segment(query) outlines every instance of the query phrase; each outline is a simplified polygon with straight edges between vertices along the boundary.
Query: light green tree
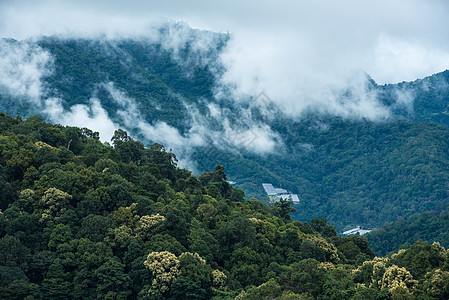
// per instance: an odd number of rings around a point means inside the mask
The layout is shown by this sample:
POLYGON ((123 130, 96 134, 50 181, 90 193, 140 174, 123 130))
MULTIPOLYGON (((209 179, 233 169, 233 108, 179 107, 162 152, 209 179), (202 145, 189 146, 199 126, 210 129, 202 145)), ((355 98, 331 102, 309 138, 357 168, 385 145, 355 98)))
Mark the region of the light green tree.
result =
POLYGON ((162 293, 168 291, 173 283, 177 278, 180 272, 180 262, 178 258, 173 254, 167 251, 163 251, 161 252, 153 252, 149 254, 147 258, 144 262, 145 267, 151 271, 153 275, 152 287, 159 290, 162 293))
POLYGON ((66 210, 70 200, 71 200, 72 196, 67 193, 56 188, 49 188, 44 194, 41 200, 41 205, 43 208, 41 219, 42 222, 51 220, 55 220, 59 218, 66 210))

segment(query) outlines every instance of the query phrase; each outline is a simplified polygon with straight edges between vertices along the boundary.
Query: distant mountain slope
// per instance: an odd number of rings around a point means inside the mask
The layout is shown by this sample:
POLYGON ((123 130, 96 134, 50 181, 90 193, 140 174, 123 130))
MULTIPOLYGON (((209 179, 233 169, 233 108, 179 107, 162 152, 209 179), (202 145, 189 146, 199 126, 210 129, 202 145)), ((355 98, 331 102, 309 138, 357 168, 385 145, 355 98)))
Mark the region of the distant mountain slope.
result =
MULTIPOLYGON (((206 65, 200 66, 194 63, 180 65, 173 57, 172 53, 161 46, 142 41, 125 40, 121 41, 69 40, 58 41, 49 39, 38 42, 40 46, 50 51, 55 58, 55 72, 44 79, 50 88, 49 96, 64 98, 64 107, 68 108, 77 104, 88 104, 92 96, 99 98, 103 106, 114 121, 116 120, 117 104, 103 85, 113 82, 115 89, 126 91, 126 95, 134 100, 139 105, 139 109, 146 120, 161 120, 180 129, 186 126, 185 121, 190 118, 183 106, 183 101, 188 103, 196 101, 200 98, 212 98, 213 77, 206 65)), ((179 59, 184 59, 181 52, 179 59)))
MULTIPOLYGON (((444 210, 449 203, 448 193, 449 173, 449 130, 446 126, 429 123, 398 122, 383 124, 376 124, 365 122, 347 122, 340 120, 327 121, 328 126, 325 130, 312 128, 314 121, 288 124, 282 129, 284 141, 288 141, 285 151, 279 154, 260 157, 248 154, 236 157, 224 154, 215 154, 212 160, 226 164, 229 171, 229 178, 240 183, 245 190, 257 193, 262 182, 270 182, 298 193, 301 198, 301 204, 295 206, 297 211, 293 214, 297 220, 306 220, 316 216, 325 216, 339 228, 349 225, 363 224, 370 227, 378 226, 386 221, 393 221, 400 217, 406 218, 416 212, 431 210, 444 210)), ((210 167, 209 159, 199 159, 205 156, 198 155, 198 159, 203 167, 210 167)))
POLYGON ((395 98, 394 95, 400 93, 407 109, 402 108, 402 111, 396 111, 409 119, 419 121, 430 121, 444 124, 449 126, 449 70, 421 79, 418 79, 412 82, 404 82, 397 84, 393 84, 375 87, 380 91, 380 95, 387 104, 391 104, 391 99, 395 98))
POLYGON ((369 81, 368 87, 393 114, 389 119, 377 122, 348 118, 344 119, 312 112, 300 119, 288 117, 267 99, 255 98, 242 104, 226 97, 215 98, 216 77, 220 75, 224 67, 217 58, 228 40, 228 35, 191 30, 189 34, 194 37, 174 46, 163 39, 119 40, 100 39, 76 40, 46 38, 36 41, 2 40, 2 59, 21 68, 4 73, 0 87, 0 110, 26 117, 38 113, 48 120, 63 122, 88 119, 96 124, 106 121, 103 127, 111 132, 117 127, 121 127, 146 143, 159 142, 174 150, 183 163, 196 167, 198 173, 211 169, 217 164, 226 164, 229 178, 246 191, 246 196, 265 200, 261 183, 269 182, 299 194, 302 201, 293 217, 305 221, 317 216, 327 217, 340 230, 354 225, 379 226, 385 222, 430 210, 444 210, 448 205, 449 167, 449 129, 445 126, 426 122, 433 121, 448 125, 447 108, 449 102, 448 71, 409 83, 381 86, 369 81), (200 34, 207 36, 207 46, 195 44, 194 36, 200 34), (7 76, 16 78, 24 86, 8 84, 7 76))
POLYGON ((395 251, 400 248, 406 248, 418 240, 428 241, 429 243, 438 242, 444 247, 449 246, 449 209, 441 212, 430 211, 413 215, 406 220, 403 219, 385 224, 381 227, 365 235, 371 246, 377 255, 385 255, 395 251))

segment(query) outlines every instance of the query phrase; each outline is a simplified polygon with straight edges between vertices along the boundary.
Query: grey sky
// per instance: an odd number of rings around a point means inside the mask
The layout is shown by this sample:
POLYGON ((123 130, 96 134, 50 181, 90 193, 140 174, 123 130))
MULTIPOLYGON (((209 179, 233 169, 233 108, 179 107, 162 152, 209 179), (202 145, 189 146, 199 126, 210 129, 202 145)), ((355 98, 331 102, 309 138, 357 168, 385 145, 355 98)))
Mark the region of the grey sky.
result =
POLYGON ((109 0, 89 1, 85 0, 67 1, 44 0, 40 1, 4 1, 0 2, 0 33, 2 37, 25 38, 38 35, 65 34, 89 36, 100 33, 111 34, 120 33, 124 35, 141 34, 157 18, 167 18, 185 22, 193 27, 232 33, 237 47, 251 48, 269 48, 256 57, 264 61, 272 60, 302 69, 306 72, 333 72, 339 69, 354 69, 366 71, 380 83, 410 80, 444 70, 449 67, 449 0, 402 0, 388 1, 384 0, 370 1, 347 0, 339 1, 326 0, 296 1, 198 1, 147 1, 143 0, 131 1, 109 0), (283 55, 284 61, 277 61, 279 55, 283 55))

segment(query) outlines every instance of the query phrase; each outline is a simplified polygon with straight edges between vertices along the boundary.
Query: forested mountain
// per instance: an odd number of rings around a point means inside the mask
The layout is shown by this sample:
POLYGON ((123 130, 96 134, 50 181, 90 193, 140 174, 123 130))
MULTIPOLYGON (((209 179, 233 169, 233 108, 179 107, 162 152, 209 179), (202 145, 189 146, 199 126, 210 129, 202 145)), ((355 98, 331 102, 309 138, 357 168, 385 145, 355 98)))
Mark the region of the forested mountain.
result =
POLYGON ((413 215, 406 220, 400 219, 394 222, 386 223, 381 227, 365 235, 371 246, 377 255, 385 255, 395 251, 400 248, 406 248, 418 240, 422 240, 432 242, 438 241, 443 246, 447 247, 449 244, 449 211, 447 209, 443 211, 429 211, 413 215))
POLYGON ((419 242, 407 249, 388 257, 375 257, 366 240, 360 236, 339 237, 325 218, 315 218, 308 222, 292 221, 289 215, 291 208, 286 200, 267 206, 254 199, 245 202, 243 191, 232 187, 227 181, 223 166, 218 166, 196 178, 188 170, 177 167, 175 154, 167 151, 159 144, 153 144, 146 148, 122 130, 116 130, 111 144, 99 141, 98 134, 90 129, 48 124, 36 115, 26 119, 0 114, 0 298, 5 299, 318 299, 399 299, 414 297, 422 299, 446 299, 449 295, 449 253, 438 244, 419 242))
MULTIPOLYGON (((176 151, 181 165, 192 167, 197 175, 212 169, 218 164, 226 166, 228 178, 246 192, 246 198, 254 197, 263 202, 265 197, 261 183, 269 182, 298 194, 301 201, 292 215, 295 220, 306 221, 317 216, 325 217, 341 231, 355 225, 360 225, 371 228, 429 210, 441 211, 446 210, 449 198, 448 187, 449 180, 447 110, 448 96, 448 71, 412 82, 380 86, 368 78, 366 89, 377 98, 392 113, 386 119, 374 121, 361 118, 339 117, 311 112, 298 118, 289 117, 269 99, 269 95, 254 95, 245 102, 234 101, 231 96, 217 97, 217 79, 224 71, 224 67, 217 58, 229 39, 228 35, 182 28, 184 41, 175 43, 171 28, 160 28, 158 39, 69 39, 50 37, 29 41, 2 40, 2 56, 24 68, 10 73, 11 81, 3 79, 0 89, 0 110, 27 117, 38 113, 46 120, 64 123, 75 120, 94 120, 92 124, 104 123, 105 130, 113 132, 114 126, 126 129, 133 138, 142 140, 146 146, 156 142, 176 151)), ((351 97, 349 92, 342 92, 342 97, 351 97)))
POLYGON ((399 217, 405 218, 418 211, 437 210, 445 210, 448 204, 449 156, 449 131, 446 126, 428 123, 399 122, 384 124, 363 123, 331 120, 326 130, 311 129, 313 122, 296 123, 289 126, 290 140, 285 139, 290 145, 282 155, 282 159, 275 155, 260 158, 254 155, 231 157, 225 153, 214 153, 217 161, 226 165, 232 174, 238 174, 232 179, 242 183, 250 191, 255 178, 288 188, 299 193, 301 197, 301 204, 295 207, 298 211, 292 215, 301 220, 306 220, 310 216, 326 216, 332 223, 340 228, 349 223, 364 224, 373 227, 383 223, 388 220, 395 220, 399 217), (310 145, 311 149, 304 149, 304 143, 310 145))
POLYGON ((385 103, 389 103, 392 104, 391 99, 395 99, 394 94, 403 93, 402 96, 410 99, 402 99, 407 102, 413 100, 407 104, 410 104, 401 110, 396 111, 411 120, 422 121, 428 121, 440 123, 449 126, 448 108, 449 92, 449 70, 445 71, 422 79, 418 79, 412 82, 404 82, 397 84, 384 85, 376 87, 382 92, 378 93, 385 103))

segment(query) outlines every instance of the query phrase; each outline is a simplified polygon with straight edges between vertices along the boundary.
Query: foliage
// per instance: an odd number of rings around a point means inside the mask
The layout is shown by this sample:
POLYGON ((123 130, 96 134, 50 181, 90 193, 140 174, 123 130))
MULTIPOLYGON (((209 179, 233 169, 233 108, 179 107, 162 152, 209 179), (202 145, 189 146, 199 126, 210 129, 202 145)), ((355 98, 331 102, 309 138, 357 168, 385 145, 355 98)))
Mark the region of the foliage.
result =
MULTIPOLYGON (((99 101, 113 122, 128 127, 129 134, 123 130, 116 131, 112 143, 124 163, 147 164, 142 154, 144 143, 128 140, 132 136, 144 140, 146 145, 152 142, 133 122, 124 121, 124 101, 130 101, 146 123, 164 122, 186 135, 197 124, 207 124, 207 129, 222 132, 229 124, 246 129, 253 124, 267 125, 282 141, 273 153, 261 156, 233 144, 235 137, 210 138, 210 147, 189 149, 201 172, 213 170, 217 164, 226 166, 228 179, 236 182, 236 186, 243 189, 248 197, 255 197, 263 201, 265 195, 260 183, 269 182, 299 194, 301 201, 290 215, 283 207, 274 207, 272 213, 304 222, 318 216, 327 218, 340 232, 358 225, 372 228, 426 211, 444 211, 449 203, 448 188, 448 126, 449 70, 417 81, 380 86, 368 77, 366 89, 393 112, 388 120, 380 122, 336 118, 315 114, 303 115, 300 121, 288 118, 271 105, 265 105, 276 118, 269 120, 257 105, 237 103, 231 98, 214 99, 216 81, 225 69, 217 58, 229 39, 226 34, 193 31, 197 35, 206 34, 213 40, 204 51, 198 52, 188 43, 175 51, 157 43, 143 39, 62 39, 47 37, 34 41, 26 41, 47 50, 53 59, 53 70, 41 78, 45 97, 62 99, 64 110, 80 104, 88 105, 93 97, 99 101), (209 109, 212 105, 222 112, 219 118, 211 117, 209 109), (117 93, 129 100, 117 99, 117 93)), ((82 154, 85 163, 110 172, 117 172, 117 167, 109 156, 99 160, 106 150, 97 144, 98 134, 87 129, 67 131, 65 138, 61 138, 61 127, 47 131, 34 131, 34 135, 42 144, 35 145, 27 144, 11 148, 17 141, 4 138, 0 139, 0 149, 10 171, 27 182, 36 176, 32 160, 59 163, 67 159, 71 152, 76 155, 82 154), (86 146, 76 136, 81 134, 91 139, 86 146)), ((154 197, 158 190, 164 188, 163 182, 158 182, 161 176, 174 181, 172 163, 175 158, 171 152, 151 156, 152 161, 159 166, 157 171, 142 174, 140 186, 154 197)), ((42 121, 32 115, 40 112, 38 106, 26 105, 27 101, 0 91, 0 109, 12 114, 21 114, 28 118, 29 128, 22 127, 16 132, 25 135, 42 121)), ((211 196, 215 198, 228 186, 217 181, 224 172, 205 172, 200 181, 211 196)), ((11 186, 0 175, 0 207, 11 192, 11 186)), ((60 170, 41 180, 42 187, 49 187, 47 178, 53 186, 60 176, 68 176, 60 170)), ((111 199, 103 193, 92 197, 99 201, 98 209, 105 209, 111 199)), ((230 199, 237 200, 243 197, 242 191, 228 189, 230 199)), ((8 129, 20 120, 13 119, 0 124, 0 128, 8 129)), ((85 193, 76 184, 68 194, 85 193)), ((169 29, 161 28, 162 36, 169 33, 169 29)), ((111 187, 109 195, 114 195, 116 187, 111 187)), ((22 43, 6 39, 4 43, 22 43)), ((154 150, 162 145, 152 144, 154 150)), ((120 191, 127 194, 127 188, 120 191)))
POLYGON ((444 247, 449 247, 449 210, 447 209, 441 212, 435 211, 430 211, 418 214, 415 214, 405 220, 401 218, 394 222, 387 223, 366 235, 367 240, 369 241, 370 245, 377 255, 384 255, 397 250, 398 249, 408 247, 416 241, 421 239, 430 243, 437 241, 444 247))
POLYGON ((176 279, 179 274, 179 267, 180 263, 175 255, 167 251, 161 252, 151 252, 148 256, 144 263, 145 267, 149 269, 152 273, 154 278, 152 284, 153 288, 158 290, 162 293, 166 292, 170 287, 171 285, 176 279))
POLYGON ((282 137, 286 145, 279 154, 261 156, 249 153, 236 157, 225 150, 215 149, 207 153, 200 149, 194 156, 202 169, 213 167, 212 162, 218 161, 227 167, 228 177, 248 194, 263 200, 265 196, 261 183, 270 182, 298 194, 300 198, 300 204, 292 206, 297 210, 291 214, 292 220, 307 221, 317 216, 324 217, 335 226, 339 232, 361 225, 370 229, 401 218, 405 219, 419 212, 445 210, 449 204, 448 188, 449 176, 449 129, 443 125, 402 121, 375 123, 363 121, 352 121, 312 116, 296 122, 280 119, 272 126, 282 137))
POLYGON ((196 179, 189 171, 177 167, 174 154, 157 145, 146 148, 123 132, 117 132, 121 142, 119 149, 93 138, 94 134, 82 129, 49 124, 38 118, 23 120, 0 115, 0 121, 7 128, 0 131, 1 150, 0 171, 8 195, 2 198, 0 217, 0 298, 11 299, 165 299, 355 299, 370 295, 374 298, 429 297, 443 299, 448 296, 449 264, 447 251, 437 243, 418 242, 407 249, 385 258, 375 258, 365 238, 357 236, 339 237, 326 218, 313 218, 309 223, 289 220, 286 216, 289 210, 288 202, 280 203, 284 213, 273 212, 273 206, 265 205, 255 199, 245 201, 238 191, 228 183, 222 165, 196 179), (7 162, 21 148, 29 149, 24 158, 29 163, 18 166, 7 162), (73 150, 67 150, 66 142, 72 138, 73 150), (133 155, 123 155, 123 149, 133 149, 133 155), (91 155, 92 144, 97 150, 96 155, 91 155), (50 149, 42 156, 41 149, 50 149))

